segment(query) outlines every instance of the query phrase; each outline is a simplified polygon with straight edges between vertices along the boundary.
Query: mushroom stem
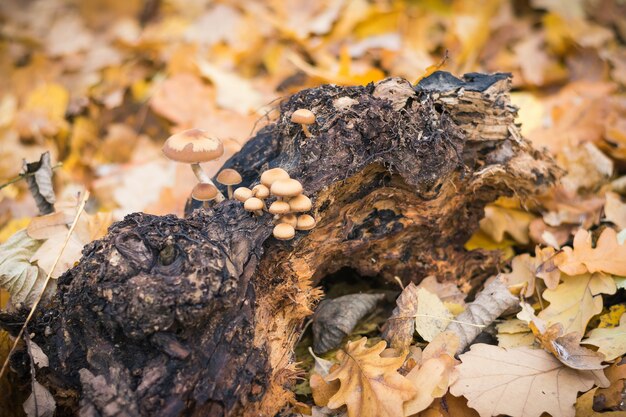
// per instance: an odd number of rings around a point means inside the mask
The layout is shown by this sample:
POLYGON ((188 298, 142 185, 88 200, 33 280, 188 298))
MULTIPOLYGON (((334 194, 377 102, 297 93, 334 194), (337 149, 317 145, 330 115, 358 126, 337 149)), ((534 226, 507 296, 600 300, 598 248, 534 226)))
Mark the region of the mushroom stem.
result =
POLYGON ((303 131, 306 137, 309 138, 313 136, 311 132, 309 130, 307 125, 305 124, 301 124, 303 131))
MULTIPOLYGON (((194 173, 198 179, 200 183, 207 183, 215 186, 215 185, 208 175, 204 172, 199 163, 191 163, 191 167, 194 173)), ((218 194, 215 200, 218 204, 219 203, 225 200, 224 195, 218 190, 218 194)))
POLYGON ((233 198, 233 192, 232 187, 231 185, 227 185, 228 198, 231 199, 233 198))

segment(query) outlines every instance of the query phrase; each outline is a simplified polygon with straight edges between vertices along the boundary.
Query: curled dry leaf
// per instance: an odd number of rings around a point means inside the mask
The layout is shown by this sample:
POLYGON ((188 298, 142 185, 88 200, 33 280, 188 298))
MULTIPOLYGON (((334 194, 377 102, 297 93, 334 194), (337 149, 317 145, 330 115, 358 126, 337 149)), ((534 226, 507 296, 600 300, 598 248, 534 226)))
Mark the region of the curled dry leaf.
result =
POLYGON ((451 386, 451 393, 456 396, 462 395, 468 399, 468 405, 478 411, 481 417, 495 416, 502 414, 520 417, 536 417, 547 411, 552 417, 574 417, 575 413, 574 405, 578 392, 589 390, 597 379, 591 371, 579 371, 568 368, 551 355, 543 350, 524 347, 507 350, 499 347, 483 344, 474 344, 470 351, 460 356, 461 364, 457 368, 459 373, 457 381, 451 386))
POLYGON ((41 156, 39 161, 28 163, 24 160, 23 169, 23 174, 32 174, 25 177, 30 192, 34 199, 41 214, 48 214, 54 212, 54 205, 56 198, 52 184, 52 178, 53 174, 49 152, 45 152, 41 156))
POLYGON ((36 381, 33 381, 31 394, 26 401, 23 406, 25 412, 28 417, 52 417, 56 409, 56 403, 51 393, 42 385, 36 381))
POLYGON ((610 228, 606 228, 602 232, 597 241, 595 247, 592 247, 592 236, 588 231, 581 229, 576 233, 573 243, 573 249, 569 247, 564 247, 561 253, 555 256, 554 263, 560 270, 569 275, 579 275, 588 272, 602 272, 622 276, 626 276, 626 244, 619 244, 616 231, 610 228))
POLYGON ((340 362, 340 366, 325 378, 327 382, 339 380, 341 384, 339 391, 330 399, 327 406, 334 410, 346 404, 349 417, 395 417, 403 415, 403 404, 416 394, 416 389, 408 379, 397 372, 404 362, 404 356, 396 357, 380 357, 387 344, 383 340, 370 348, 366 348, 367 338, 362 338, 354 342, 348 342, 345 347, 345 351, 341 351, 337 354, 337 358, 340 362))
POLYGON ((548 325, 558 323, 562 324, 564 333, 576 332, 584 335, 587 324, 592 317, 602 311, 603 300, 601 294, 614 294, 616 290, 615 282, 611 277, 596 273, 592 274, 587 273, 579 276, 563 276, 563 282, 553 290, 548 289, 544 291, 543 298, 550 302, 549 306, 538 314, 538 317, 546 321, 548 325))
POLYGON ((34 302, 42 287, 45 279, 45 275, 37 265, 32 264, 30 260, 33 255, 42 245, 41 241, 30 238, 24 229, 16 233, 0 246, 0 287, 8 291, 14 304, 21 303, 25 303, 28 307, 34 302))
POLYGON ((588 338, 582 341, 583 344, 597 346, 599 352, 605 355, 607 361, 615 359, 626 354, 626 314, 623 314, 618 327, 608 328, 597 328, 589 332, 588 338))
POLYGON ((312 327, 314 339, 313 349, 317 353, 324 353, 335 348, 340 345, 345 336, 349 335, 357 324, 363 317, 374 309, 377 303, 385 297, 383 294, 352 294, 329 300, 324 300, 319 304, 313 317, 313 323, 312 327))
POLYGON ((462 313, 452 322, 447 326, 446 331, 451 331, 460 337, 460 343, 457 353, 462 352, 482 331, 483 327, 490 324, 506 310, 518 304, 518 299, 511 294, 507 285, 501 277, 497 277, 481 291, 473 302, 468 304, 467 309, 462 313))

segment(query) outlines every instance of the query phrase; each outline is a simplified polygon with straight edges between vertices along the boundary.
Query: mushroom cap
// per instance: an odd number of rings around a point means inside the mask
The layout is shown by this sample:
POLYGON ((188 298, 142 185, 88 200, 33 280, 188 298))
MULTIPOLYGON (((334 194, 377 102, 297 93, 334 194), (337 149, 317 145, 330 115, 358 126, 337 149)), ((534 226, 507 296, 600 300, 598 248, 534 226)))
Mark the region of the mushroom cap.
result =
POLYGON ((315 123, 316 118, 313 112, 307 109, 298 109, 293 113, 290 120, 294 123, 309 125, 315 123))
POLYGON ((260 178, 261 184, 269 188, 273 183, 274 181, 282 179, 289 179, 290 177, 288 173, 284 169, 280 168, 273 168, 263 172, 260 178))
POLYGON ((289 213, 290 209, 290 207, 289 203, 282 201, 274 201, 270 206, 268 211, 272 214, 284 214, 289 213))
POLYGON ((273 183, 270 189, 272 194, 281 197, 293 197, 298 195, 302 193, 303 188, 300 182, 296 180, 292 179, 281 179, 283 180, 278 180, 273 183))
POLYGON ((295 228, 297 224, 297 219, 296 215, 292 213, 288 213, 280 217, 279 221, 277 222, 288 224, 295 228))
POLYGON ((262 199, 269 197, 270 193, 270 191, 268 187, 262 184, 258 184, 252 188, 252 192, 255 197, 262 199))
POLYGON ((292 239, 295 235, 295 231, 294 227, 288 224, 284 223, 280 223, 274 227, 273 231, 273 235, 276 239, 281 240, 288 240, 292 239))
POLYGON ((311 210, 312 205, 311 201, 306 195, 301 194, 294 197, 289 200, 290 211, 295 212, 305 212, 311 210))
POLYGON ((253 197, 251 197, 244 202, 244 209, 248 211, 253 211, 262 210, 265 206, 263 201, 257 198, 253 197))
POLYGON ((216 198, 218 194, 218 190, 214 185, 206 183, 197 183, 192 190, 192 198, 199 201, 208 201, 212 200, 216 198))
POLYGON ((253 196, 252 190, 248 188, 244 187, 239 187, 233 191, 233 197, 237 200, 241 202, 245 202, 245 201, 253 196))
POLYGON ((237 171, 233 169, 228 168, 223 170, 217 175, 216 179, 219 184, 230 186, 240 184, 242 181, 242 177, 237 171))
POLYGON ((297 221, 296 229, 299 230, 310 230, 314 228, 316 224, 316 223, 315 219, 311 216, 307 214, 302 215, 298 216, 297 221))
POLYGON ((175 134, 169 137, 164 144, 162 150, 163 154, 169 159, 177 162, 190 163, 196 163, 205 162, 217 159, 223 155, 224 151, 223 145, 220 139, 209 136, 207 132, 201 129, 190 129, 175 134))

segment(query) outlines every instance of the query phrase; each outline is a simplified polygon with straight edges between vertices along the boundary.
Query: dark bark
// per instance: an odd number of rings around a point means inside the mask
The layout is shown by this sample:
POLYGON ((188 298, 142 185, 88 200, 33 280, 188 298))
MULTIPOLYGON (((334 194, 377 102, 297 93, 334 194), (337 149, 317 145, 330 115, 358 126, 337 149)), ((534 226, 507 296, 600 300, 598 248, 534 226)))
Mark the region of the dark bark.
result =
POLYGON ((502 195, 529 195, 552 184, 559 173, 550 158, 523 141, 513 122, 516 110, 509 102, 510 76, 471 74, 461 81, 445 73, 435 73, 413 89, 405 80, 393 79, 363 87, 324 86, 300 92, 282 104, 280 118, 257 134, 225 166, 241 171, 245 185, 254 185, 264 169, 280 166, 301 182, 314 203, 312 213, 319 223, 311 232, 299 232, 293 241, 283 242, 271 238, 271 215, 251 216, 237 201, 226 201, 209 210, 196 210, 186 219, 133 214, 113 226, 106 237, 87 246, 81 262, 60 279, 56 299, 32 326, 36 341, 51 358, 46 381, 67 415, 79 409, 83 416, 240 416, 273 416, 293 398, 289 388, 299 370, 293 362, 293 348, 306 318, 324 294, 315 286, 328 274, 348 266, 362 275, 417 282, 430 273, 458 284, 466 293, 497 269, 499 254, 482 251, 466 252, 462 246, 476 229, 485 205, 502 195), (288 120, 296 108, 308 108, 318 116, 308 139, 299 127, 288 120), (335 100, 345 96, 357 101, 346 107, 335 100))

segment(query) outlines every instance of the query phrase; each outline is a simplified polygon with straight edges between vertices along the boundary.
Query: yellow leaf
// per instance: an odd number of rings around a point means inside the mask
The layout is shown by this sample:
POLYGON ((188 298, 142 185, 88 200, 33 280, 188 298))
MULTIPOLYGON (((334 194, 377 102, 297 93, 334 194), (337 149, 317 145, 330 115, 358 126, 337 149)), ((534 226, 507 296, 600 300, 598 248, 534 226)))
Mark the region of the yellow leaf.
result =
POLYGON ((579 397, 575 405, 576 411, 575 417, 623 417, 625 412, 619 411, 597 412, 593 409, 594 399, 598 387, 597 387, 589 391, 579 397))
POLYGON ((602 311, 603 302, 601 294, 615 294, 616 286, 612 278, 598 273, 588 274, 563 277, 563 282, 553 290, 548 289, 544 291, 543 298, 549 301, 550 305, 538 314, 539 318, 546 320, 548 325, 559 323, 564 327, 563 333, 577 332, 584 335, 588 323, 591 318, 602 311))
POLYGON ((0 230, 0 243, 4 242, 20 230, 26 228, 31 221, 31 219, 27 217, 12 219, 0 230))
POLYGON ((397 372, 404 362, 404 356, 398 357, 380 357, 387 344, 383 340, 370 348, 366 348, 367 338, 362 338, 356 341, 347 343, 345 349, 337 354, 337 358, 341 361, 338 369, 331 373, 325 378, 327 382, 339 380, 341 384, 339 391, 328 401, 328 407, 334 410, 346 404, 349 417, 395 417, 403 415, 403 403, 411 398, 417 393, 411 382, 397 372))
POLYGON ((598 328, 591 331, 588 335, 589 337, 580 343, 597 346, 599 352, 604 354, 607 361, 610 361, 626 354, 626 315, 622 315, 619 326, 611 328, 598 328))
POLYGON ((480 222, 480 226, 481 230, 495 241, 500 242, 504 241, 505 234, 511 236, 517 243, 527 244, 529 241, 528 233, 530 222, 536 217, 531 214, 520 210, 509 209, 493 205, 485 207, 485 216, 480 222))
POLYGON ((505 239, 501 242, 496 242, 481 230, 479 230, 472 235, 472 237, 465 243, 464 248, 467 250, 474 250, 478 249, 491 250, 501 250, 503 253, 503 259, 508 259, 514 256, 515 252, 511 247, 516 243, 511 240, 505 239))

